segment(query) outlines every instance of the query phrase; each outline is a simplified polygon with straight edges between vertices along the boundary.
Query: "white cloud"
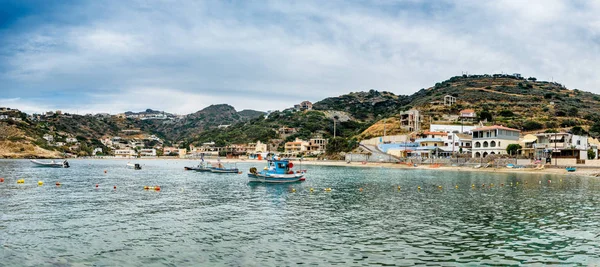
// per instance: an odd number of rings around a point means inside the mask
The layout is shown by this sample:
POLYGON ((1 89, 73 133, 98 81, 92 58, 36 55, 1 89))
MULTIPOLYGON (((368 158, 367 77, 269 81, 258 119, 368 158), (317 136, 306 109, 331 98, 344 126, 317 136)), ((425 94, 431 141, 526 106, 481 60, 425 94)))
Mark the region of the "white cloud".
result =
POLYGON ((66 20, 73 14, 91 18, 80 23, 63 24, 50 22, 29 27, 27 31, 9 31, 6 47, 0 49, 6 55, 0 67, 7 71, 0 73, 0 82, 8 86, 6 97, 20 97, 22 105, 68 105, 64 109, 111 112, 150 108, 189 114, 210 104, 229 103, 239 109, 252 108, 260 110, 281 109, 305 99, 314 101, 354 91, 376 89, 408 94, 465 71, 472 73, 518 72, 541 79, 554 79, 570 87, 597 92, 600 80, 593 71, 600 65, 599 41, 600 31, 599 4, 594 2, 546 1, 508 1, 385 1, 366 3, 351 3, 334 1, 268 2, 211 2, 185 1, 174 3, 152 2, 125 2, 119 5, 104 7, 94 2, 67 10, 58 10, 66 20), (69 104, 59 101, 47 104, 58 91, 62 97, 74 99, 69 104))

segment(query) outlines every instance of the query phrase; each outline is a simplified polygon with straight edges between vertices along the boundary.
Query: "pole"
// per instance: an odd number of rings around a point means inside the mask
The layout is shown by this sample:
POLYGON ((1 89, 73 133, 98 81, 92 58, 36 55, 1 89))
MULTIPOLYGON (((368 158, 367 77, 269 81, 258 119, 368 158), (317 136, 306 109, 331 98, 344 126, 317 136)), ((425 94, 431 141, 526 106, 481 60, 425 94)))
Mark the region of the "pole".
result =
MULTIPOLYGON (((555 144, 555 148, 553 152, 557 150, 556 149, 557 144, 556 143, 557 133, 555 133, 555 138, 554 142, 555 144)), ((557 166, 557 158, 555 158, 555 166, 557 166)))
MULTIPOLYGON (((384 139, 386 135, 386 127, 387 119, 384 119, 384 139)), ((385 143, 385 140, 384 141, 385 143)))
POLYGON ((335 118, 333 118, 334 124, 334 140, 336 137, 336 122, 335 118))

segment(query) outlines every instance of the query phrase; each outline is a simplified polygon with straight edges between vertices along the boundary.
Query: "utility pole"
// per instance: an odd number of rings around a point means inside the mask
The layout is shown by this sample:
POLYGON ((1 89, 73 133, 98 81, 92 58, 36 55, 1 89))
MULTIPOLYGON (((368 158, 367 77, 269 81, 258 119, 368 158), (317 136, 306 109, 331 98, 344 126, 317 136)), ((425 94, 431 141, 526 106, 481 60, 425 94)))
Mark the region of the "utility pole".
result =
POLYGON ((388 118, 384 119, 384 136, 383 134, 385 140, 386 132, 386 127, 387 119, 388 118))
POLYGON ((334 116, 333 120, 334 124, 334 140, 336 137, 336 120, 334 116))
MULTIPOLYGON (((557 133, 555 133, 555 139, 554 137, 555 141, 554 139, 555 147, 555 148, 553 152, 553 154, 556 150, 557 143, 556 145, 556 143, 557 139, 556 141, 557 135, 557 133)), ((557 166, 557 158, 555 158, 555 166, 557 166)))

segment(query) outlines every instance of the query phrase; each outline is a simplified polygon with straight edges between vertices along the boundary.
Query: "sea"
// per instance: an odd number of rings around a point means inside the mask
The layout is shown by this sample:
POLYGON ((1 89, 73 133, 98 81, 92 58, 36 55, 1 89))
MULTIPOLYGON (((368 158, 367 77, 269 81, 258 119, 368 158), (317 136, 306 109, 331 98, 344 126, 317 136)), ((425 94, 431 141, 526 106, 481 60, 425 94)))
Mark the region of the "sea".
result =
POLYGON ((247 172, 250 167, 263 168, 264 162, 236 163, 242 174, 219 174, 185 171, 183 167, 197 165, 198 161, 180 160, 130 160, 141 164, 142 170, 126 169, 127 160, 71 160, 69 169, 40 168, 25 160, 0 160, 0 222, 0 266, 462 266, 523 265, 600 266, 600 179, 591 177, 580 177, 577 173, 558 175, 451 171, 435 169, 400 169, 328 166, 294 166, 306 170, 306 181, 292 184, 248 184, 247 172))

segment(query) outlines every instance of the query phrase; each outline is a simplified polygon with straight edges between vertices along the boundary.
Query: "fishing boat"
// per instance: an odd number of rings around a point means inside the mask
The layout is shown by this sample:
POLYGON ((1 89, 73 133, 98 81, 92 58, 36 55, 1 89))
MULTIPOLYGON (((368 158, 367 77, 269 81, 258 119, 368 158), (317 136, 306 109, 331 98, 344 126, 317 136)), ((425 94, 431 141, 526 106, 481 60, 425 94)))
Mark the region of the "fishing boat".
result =
POLYGON ((216 167, 209 168, 209 171, 213 173, 240 173, 238 168, 234 166, 233 168, 228 168, 224 166, 221 162, 218 162, 217 167, 216 167))
POLYGON ((569 172, 575 172, 576 171, 576 167, 566 167, 566 171, 569 172))
POLYGON ((36 160, 29 160, 33 163, 37 165, 35 166, 42 167, 63 168, 68 168, 70 167, 68 162, 69 161, 65 160, 61 162, 56 162, 53 160, 49 162, 43 162, 36 160))
POLYGON ((210 163, 206 164, 203 160, 199 165, 191 167, 184 167, 185 170, 188 170, 200 172, 210 172, 213 168, 211 164, 210 163))
POLYGON ((275 183, 286 183, 304 181, 305 179, 305 171, 298 171, 294 172, 292 169, 294 165, 287 159, 281 159, 278 157, 274 157, 268 161, 268 165, 260 172, 254 167, 250 168, 248 175, 250 182, 275 183))
POLYGON ((137 163, 133 164, 134 163, 127 163, 127 168, 133 168, 135 170, 141 170, 141 165, 137 163))

